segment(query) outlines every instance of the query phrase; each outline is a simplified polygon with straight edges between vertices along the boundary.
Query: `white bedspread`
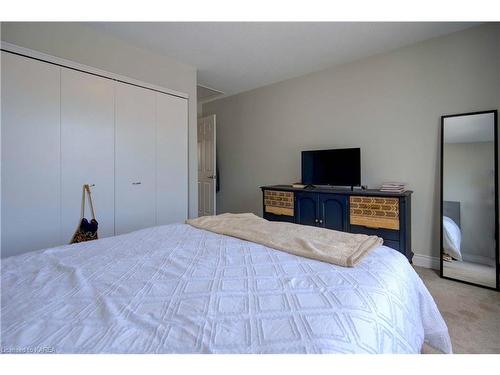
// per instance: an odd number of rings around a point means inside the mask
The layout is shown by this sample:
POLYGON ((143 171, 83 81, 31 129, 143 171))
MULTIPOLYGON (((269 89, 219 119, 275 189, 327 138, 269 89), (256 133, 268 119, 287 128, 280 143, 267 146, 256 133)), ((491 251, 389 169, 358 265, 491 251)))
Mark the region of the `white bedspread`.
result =
POLYGON ((452 257, 457 260, 462 260, 461 249, 461 231, 457 224, 450 218, 446 216, 443 216, 443 248, 444 252, 452 257))
POLYGON ((382 246, 373 251, 355 268, 346 268, 300 257, 241 240, 196 229, 184 223, 147 229, 116 237, 29 253, 4 259, 2 265, 1 343, 3 352, 21 352, 42 348, 59 353, 411 353, 420 353, 423 341, 445 352, 452 352, 446 325, 429 293, 406 259, 395 250, 382 246))

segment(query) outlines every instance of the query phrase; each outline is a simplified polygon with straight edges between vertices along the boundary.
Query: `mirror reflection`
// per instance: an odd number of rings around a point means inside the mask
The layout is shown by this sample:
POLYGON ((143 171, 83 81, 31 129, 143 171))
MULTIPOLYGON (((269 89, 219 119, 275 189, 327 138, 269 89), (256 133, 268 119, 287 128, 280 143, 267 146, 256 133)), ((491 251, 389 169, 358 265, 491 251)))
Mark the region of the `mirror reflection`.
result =
POLYGON ((495 171, 495 119, 494 112, 477 114, 453 116, 443 118, 442 222, 442 268, 443 276, 491 287, 496 287, 496 246, 495 171))

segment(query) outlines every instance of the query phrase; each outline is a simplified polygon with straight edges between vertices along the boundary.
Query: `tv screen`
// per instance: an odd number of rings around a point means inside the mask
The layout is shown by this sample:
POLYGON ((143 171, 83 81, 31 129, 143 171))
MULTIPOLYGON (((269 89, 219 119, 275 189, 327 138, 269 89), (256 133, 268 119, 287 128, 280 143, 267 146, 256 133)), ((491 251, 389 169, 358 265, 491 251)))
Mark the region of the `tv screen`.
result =
POLYGON ((360 153, 360 148, 350 148, 346 149, 339 149, 302 151, 302 184, 321 185, 350 186, 361 186, 361 180, 360 153))

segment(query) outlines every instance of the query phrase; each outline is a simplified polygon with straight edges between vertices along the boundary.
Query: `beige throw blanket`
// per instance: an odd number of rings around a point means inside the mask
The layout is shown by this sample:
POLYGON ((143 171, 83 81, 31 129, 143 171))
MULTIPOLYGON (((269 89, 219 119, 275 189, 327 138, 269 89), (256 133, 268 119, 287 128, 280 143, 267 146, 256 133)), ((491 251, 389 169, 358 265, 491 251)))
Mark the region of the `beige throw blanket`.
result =
POLYGON ((347 267, 353 267, 371 250, 381 245, 384 241, 379 237, 360 234, 354 234, 321 228, 282 222, 272 222, 259 217, 251 213, 235 214, 228 213, 215 216, 206 216, 188 220, 185 222, 197 228, 257 243, 296 255, 347 267))

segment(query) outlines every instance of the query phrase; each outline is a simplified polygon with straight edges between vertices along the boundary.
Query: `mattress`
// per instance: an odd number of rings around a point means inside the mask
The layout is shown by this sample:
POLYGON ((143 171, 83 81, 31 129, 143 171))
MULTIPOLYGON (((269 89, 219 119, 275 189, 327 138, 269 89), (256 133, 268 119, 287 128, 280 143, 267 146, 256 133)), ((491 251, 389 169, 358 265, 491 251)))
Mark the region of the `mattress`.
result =
POLYGON ((424 342, 446 353, 452 352, 447 328, 431 296, 409 263, 399 252, 384 246, 377 247, 355 268, 346 268, 293 255, 250 242, 197 229, 184 223, 150 228, 111 238, 43 250, 3 259, 2 270, 1 344, 3 352, 100 353, 420 353, 424 342))

